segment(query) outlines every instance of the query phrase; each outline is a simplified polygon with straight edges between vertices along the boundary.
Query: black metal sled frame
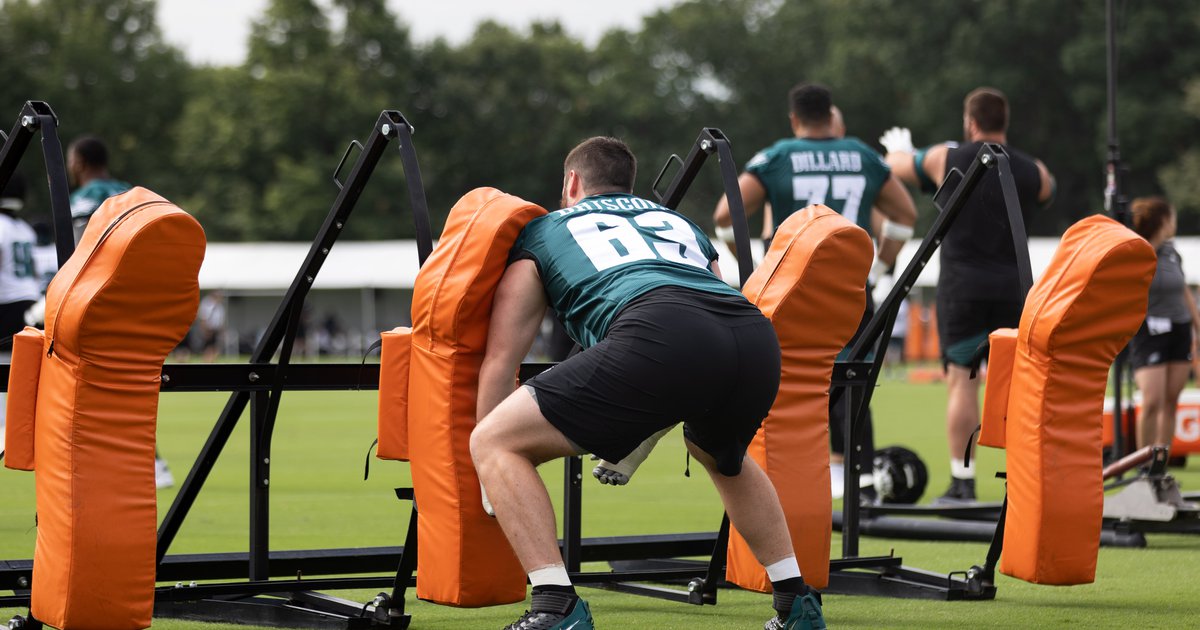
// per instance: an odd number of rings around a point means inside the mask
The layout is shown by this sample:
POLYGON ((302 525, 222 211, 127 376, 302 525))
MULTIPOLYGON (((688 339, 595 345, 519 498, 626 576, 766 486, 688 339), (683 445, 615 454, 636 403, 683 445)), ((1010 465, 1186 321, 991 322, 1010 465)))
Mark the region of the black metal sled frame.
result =
MULTIPOLYGON (((39 101, 28 101, 24 105, 13 128, 7 135, 0 133, 4 143, 0 151, 0 190, 6 186, 36 134, 41 133, 41 145, 49 190, 57 257, 60 268, 66 261, 75 249, 72 227, 67 175, 61 143, 58 134, 58 118, 47 103, 39 101)), ((7 377, 3 386, 7 387, 7 377)))
MULTIPOLYGON (((940 213, 909 264, 897 278, 890 292, 852 345, 848 360, 835 363, 831 394, 836 400, 841 394, 847 407, 844 451, 846 471, 841 522, 843 559, 858 558, 863 508, 860 503, 859 476, 870 463, 860 461, 862 440, 860 432, 881 371, 883 352, 875 352, 874 359, 867 359, 873 350, 886 348, 900 303, 908 293, 987 172, 994 168, 997 172, 1015 247, 1021 300, 1025 298, 1033 283, 1022 214, 1008 155, 1000 144, 984 143, 965 174, 952 168, 933 199, 940 213)), ((991 538, 991 548, 983 567, 976 566, 966 571, 941 576, 946 599, 994 599, 996 591, 994 573, 1001 549, 1007 500, 1001 506, 991 538)), ((906 524, 912 529, 919 530, 946 526, 918 521, 906 524)), ((905 506, 907 513, 937 512, 941 509, 905 506)), ((871 573, 880 579, 887 579, 894 571, 885 567, 871 573)), ((831 587, 849 576, 831 575, 831 587)), ((872 507, 874 514, 885 512, 886 508, 872 507)))

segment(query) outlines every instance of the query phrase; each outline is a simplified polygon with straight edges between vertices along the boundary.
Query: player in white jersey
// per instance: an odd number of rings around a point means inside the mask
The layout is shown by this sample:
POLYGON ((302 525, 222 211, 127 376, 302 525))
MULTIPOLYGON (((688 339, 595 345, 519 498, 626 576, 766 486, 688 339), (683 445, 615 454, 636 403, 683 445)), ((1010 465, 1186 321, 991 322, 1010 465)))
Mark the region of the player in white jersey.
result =
MULTIPOLYGON (((36 237, 34 231, 25 221, 17 217, 16 213, 23 209, 25 200, 25 182, 18 172, 14 174, 0 195, 0 346, 3 350, 5 363, 9 360, 12 336, 24 327, 24 312, 41 296, 33 256, 36 237)), ((0 392, 0 452, 4 451, 4 427, 5 395, 0 392)))

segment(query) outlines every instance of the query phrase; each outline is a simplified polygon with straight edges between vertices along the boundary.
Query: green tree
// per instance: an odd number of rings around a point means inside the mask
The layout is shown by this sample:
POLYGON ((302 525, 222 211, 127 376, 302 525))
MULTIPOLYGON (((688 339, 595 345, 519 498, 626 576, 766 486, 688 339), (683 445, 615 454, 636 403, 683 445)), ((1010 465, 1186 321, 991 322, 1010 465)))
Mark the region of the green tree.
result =
MULTIPOLYGON (((155 3, 151 0, 5 0, 0 6, 0 71, 6 79, 0 83, 0 119, 16 116, 25 100, 47 100, 58 115, 63 143, 82 133, 98 134, 108 142, 112 156, 112 169, 117 176, 169 195, 178 190, 183 178, 175 164, 165 159, 173 142, 176 116, 183 107, 189 68, 179 51, 164 43, 155 20, 155 3)), ((35 186, 33 208, 46 208, 45 193, 35 186)), ((28 159, 23 164, 25 172, 39 172, 28 159)))

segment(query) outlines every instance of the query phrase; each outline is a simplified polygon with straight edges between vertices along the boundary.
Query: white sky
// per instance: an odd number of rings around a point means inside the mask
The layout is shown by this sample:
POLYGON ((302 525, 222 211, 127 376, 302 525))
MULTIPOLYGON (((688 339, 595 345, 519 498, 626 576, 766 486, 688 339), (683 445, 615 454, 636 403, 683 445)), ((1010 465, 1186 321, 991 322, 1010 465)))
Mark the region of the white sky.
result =
MULTIPOLYGON (((576 0, 462 0, 440 1, 388 0, 388 5, 410 28, 413 38, 418 42, 425 42, 441 36, 453 43, 462 43, 473 33, 477 23, 488 18, 523 31, 532 21, 557 19, 572 34, 593 45, 605 31, 614 27, 636 29, 645 15, 674 4, 680 0, 606 0, 602 2, 584 2, 576 0)), ((159 0, 159 25, 167 41, 181 48, 191 62, 212 65, 237 65, 244 60, 251 19, 260 16, 268 4, 268 0, 159 0)))

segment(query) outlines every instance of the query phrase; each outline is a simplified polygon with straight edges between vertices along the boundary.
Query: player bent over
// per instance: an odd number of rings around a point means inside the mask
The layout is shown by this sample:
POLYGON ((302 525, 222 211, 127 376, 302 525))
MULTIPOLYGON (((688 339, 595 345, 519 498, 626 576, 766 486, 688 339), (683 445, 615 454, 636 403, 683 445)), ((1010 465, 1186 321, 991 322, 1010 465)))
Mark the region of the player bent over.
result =
POLYGON ((521 232, 497 290, 478 392, 478 425, 472 434, 471 449, 476 468, 502 528, 533 585, 531 610, 506 628, 517 630, 592 629, 589 605, 577 596, 560 557, 552 502, 534 467, 549 460, 589 451, 611 462, 621 461, 648 437, 683 420, 687 449, 707 470, 730 517, 767 571, 773 586, 775 614, 765 628, 825 628, 818 595, 803 583, 778 497, 766 474, 745 452, 775 398, 780 378, 780 348, 772 325, 752 304, 714 275, 716 252, 701 230, 678 213, 631 194, 637 162, 629 148, 618 139, 598 137, 584 141, 565 158, 562 209, 531 221, 521 232), (584 350, 513 391, 514 375, 533 340, 549 303, 584 350))

